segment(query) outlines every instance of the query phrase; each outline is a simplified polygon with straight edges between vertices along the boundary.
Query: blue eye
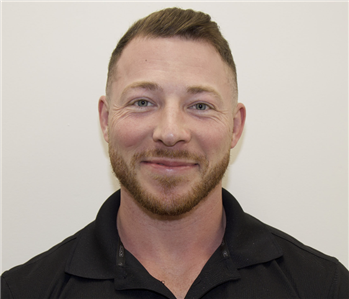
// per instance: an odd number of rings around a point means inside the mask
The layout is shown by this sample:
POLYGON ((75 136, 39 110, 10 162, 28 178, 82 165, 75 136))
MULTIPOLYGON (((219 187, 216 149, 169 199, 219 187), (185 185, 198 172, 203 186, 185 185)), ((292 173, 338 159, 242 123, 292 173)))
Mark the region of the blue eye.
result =
POLYGON ((137 101, 136 100, 135 104, 140 107, 145 107, 150 106, 151 103, 148 101, 144 99, 142 99, 137 101))
POLYGON ((205 110, 209 107, 205 104, 203 103, 199 103, 194 105, 195 109, 200 110, 205 110))

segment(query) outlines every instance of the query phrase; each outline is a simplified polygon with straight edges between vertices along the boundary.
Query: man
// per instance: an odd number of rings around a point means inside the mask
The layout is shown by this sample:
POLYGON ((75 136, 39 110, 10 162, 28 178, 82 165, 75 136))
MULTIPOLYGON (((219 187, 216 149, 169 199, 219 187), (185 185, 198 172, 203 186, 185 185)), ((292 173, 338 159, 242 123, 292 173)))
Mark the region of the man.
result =
POLYGON ((173 8, 154 13, 134 24, 119 42, 110 59, 106 91, 99 101, 100 122, 104 138, 108 142, 111 165, 122 187, 103 204, 94 222, 56 246, 26 263, 4 273, 2 277, 2 298, 349 298, 348 271, 336 260, 305 246, 286 234, 264 224, 243 212, 235 198, 222 188, 222 178, 229 163, 230 149, 236 145, 243 131, 246 113, 244 105, 238 102, 235 66, 228 44, 208 15, 198 12, 173 8))

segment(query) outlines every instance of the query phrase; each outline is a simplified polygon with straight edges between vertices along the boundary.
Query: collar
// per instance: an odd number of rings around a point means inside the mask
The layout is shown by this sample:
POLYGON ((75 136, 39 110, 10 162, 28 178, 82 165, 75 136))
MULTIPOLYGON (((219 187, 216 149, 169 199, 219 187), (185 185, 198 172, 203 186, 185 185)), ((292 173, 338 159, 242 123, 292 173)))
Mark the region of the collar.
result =
MULTIPOLYGON (((117 266, 118 254, 120 250, 120 243, 116 225, 116 217, 120 203, 120 190, 109 197, 102 206, 97 215, 96 220, 77 233, 77 239, 66 265, 66 272, 70 274, 86 278, 95 279, 113 279, 116 277, 125 277, 125 268, 121 271, 119 266, 117 266)), ((224 239, 225 243, 223 247, 227 252, 225 257, 229 262, 229 267, 231 271, 236 272, 237 270, 245 267, 270 261, 282 256, 282 252, 280 247, 275 239, 267 228, 267 226, 258 220, 244 212, 235 198, 226 190, 222 188, 222 195, 226 216, 226 230, 224 239)), ((125 259, 131 259, 132 263, 138 267, 142 265, 127 251, 125 259)))
POLYGON ((274 237, 268 229, 266 225, 243 211, 237 200, 226 190, 222 189, 223 204, 226 215, 226 227, 225 238, 231 258, 238 269, 270 261, 282 256, 282 252, 281 248, 274 237))
POLYGON ((97 215, 96 220, 88 225, 76 234, 77 236, 76 243, 71 252, 66 265, 65 271, 70 274, 86 278, 95 279, 110 279, 114 278, 116 269, 116 253, 119 241, 119 237, 116 226, 116 217, 120 204, 120 190, 113 194, 104 202, 97 215))

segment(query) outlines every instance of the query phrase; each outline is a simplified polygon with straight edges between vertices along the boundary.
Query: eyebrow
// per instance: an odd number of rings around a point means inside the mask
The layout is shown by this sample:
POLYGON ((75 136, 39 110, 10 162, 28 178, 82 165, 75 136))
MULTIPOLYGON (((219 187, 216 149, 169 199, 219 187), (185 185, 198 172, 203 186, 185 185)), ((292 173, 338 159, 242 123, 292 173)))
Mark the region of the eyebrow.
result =
POLYGON ((135 82, 127 86, 123 91, 121 95, 121 98, 125 96, 125 94, 131 90, 138 89, 143 89, 152 91, 157 90, 162 90, 162 89, 157 83, 151 82, 142 81, 140 82, 135 82))
MULTIPOLYGON (((130 91, 130 90, 139 89, 143 89, 151 91, 157 91, 155 90, 163 91, 163 90, 157 83, 153 82, 143 81, 139 81, 141 82, 135 82, 127 86, 123 91, 120 97, 124 97, 126 93, 130 91)), ((222 99, 219 93, 214 89, 210 87, 206 86, 196 85, 198 86, 191 86, 187 87, 187 93, 195 95, 197 94, 206 93, 212 94, 215 97, 220 100, 222 100, 222 99)))
POLYGON ((215 97, 220 100, 222 100, 222 99, 219 93, 214 89, 210 87, 204 86, 192 86, 187 88, 187 93, 194 94, 207 93, 211 94, 215 97))

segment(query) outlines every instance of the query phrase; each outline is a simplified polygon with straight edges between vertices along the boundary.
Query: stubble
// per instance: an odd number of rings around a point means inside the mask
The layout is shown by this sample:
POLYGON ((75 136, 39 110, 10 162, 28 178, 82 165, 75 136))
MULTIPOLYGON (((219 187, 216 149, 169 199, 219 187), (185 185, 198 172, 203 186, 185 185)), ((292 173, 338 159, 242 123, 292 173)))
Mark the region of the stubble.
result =
POLYGON ((121 185, 126 188, 133 198, 144 208, 155 215, 166 216, 176 216, 181 215, 190 211, 208 196, 208 195, 217 185, 222 179, 229 164, 230 154, 230 149, 219 162, 215 165, 210 166, 206 158, 183 150, 155 149, 137 153, 133 156, 129 166, 119 153, 109 144, 109 154, 112 168, 121 185), (169 158, 186 159, 198 165, 200 178, 199 182, 193 183, 189 177, 157 175, 151 177, 161 188, 161 195, 155 195, 142 188, 142 183, 137 178, 136 165, 146 158, 169 158), (194 184, 185 195, 174 192, 175 188, 181 184, 187 184, 194 184))

